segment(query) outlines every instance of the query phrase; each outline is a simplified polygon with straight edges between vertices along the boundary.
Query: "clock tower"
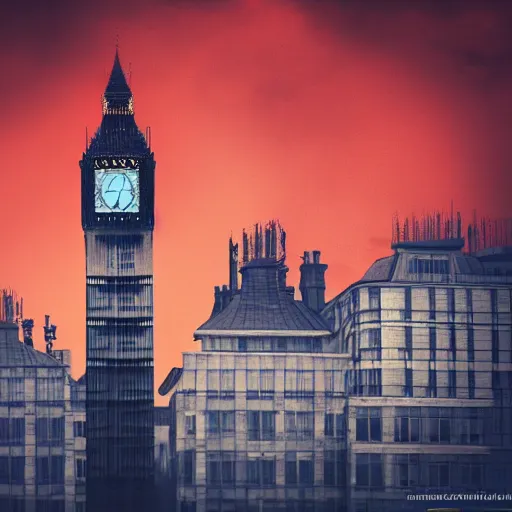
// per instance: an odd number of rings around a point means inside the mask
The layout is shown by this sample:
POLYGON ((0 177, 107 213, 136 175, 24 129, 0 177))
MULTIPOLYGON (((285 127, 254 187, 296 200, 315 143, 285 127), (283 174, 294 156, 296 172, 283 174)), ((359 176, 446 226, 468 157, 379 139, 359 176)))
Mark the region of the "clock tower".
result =
POLYGON ((139 512, 153 509, 149 501, 153 494, 154 464, 154 419, 153 320, 153 267, 154 183, 155 161, 147 140, 138 128, 134 119, 133 98, 116 50, 113 68, 103 98, 103 116, 100 126, 87 148, 80 163, 82 179, 82 225, 85 233, 86 261, 86 341, 87 510, 91 512, 106 511, 139 512))

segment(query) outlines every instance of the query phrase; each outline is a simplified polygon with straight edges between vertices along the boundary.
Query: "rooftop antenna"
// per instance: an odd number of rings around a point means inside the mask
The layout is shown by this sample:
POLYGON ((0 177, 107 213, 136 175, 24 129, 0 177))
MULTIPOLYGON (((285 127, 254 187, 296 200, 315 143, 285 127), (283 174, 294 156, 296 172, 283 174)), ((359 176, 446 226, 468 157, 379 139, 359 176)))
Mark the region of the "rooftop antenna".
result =
POLYGON ((46 344, 46 351, 48 355, 53 355, 52 352, 53 343, 56 339, 56 326, 50 323, 50 315, 45 315, 44 337, 46 344))

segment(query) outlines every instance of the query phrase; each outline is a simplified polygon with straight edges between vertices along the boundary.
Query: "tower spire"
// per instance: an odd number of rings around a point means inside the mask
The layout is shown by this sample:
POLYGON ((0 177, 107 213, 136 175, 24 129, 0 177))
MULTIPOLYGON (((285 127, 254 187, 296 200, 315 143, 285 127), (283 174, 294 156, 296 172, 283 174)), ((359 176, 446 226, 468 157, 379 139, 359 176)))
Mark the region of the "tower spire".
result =
POLYGON ((119 47, 117 42, 113 66, 107 86, 104 95, 104 114, 110 113, 114 113, 118 114, 123 113, 133 113, 133 104, 132 94, 120 62, 119 53, 119 47))

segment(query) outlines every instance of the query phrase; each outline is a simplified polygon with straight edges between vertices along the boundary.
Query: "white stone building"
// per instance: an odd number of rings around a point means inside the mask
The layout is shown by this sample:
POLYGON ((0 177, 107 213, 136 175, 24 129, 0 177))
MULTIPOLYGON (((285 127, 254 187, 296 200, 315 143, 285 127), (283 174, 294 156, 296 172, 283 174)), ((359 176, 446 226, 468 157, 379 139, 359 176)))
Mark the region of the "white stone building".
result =
POLYGON ((194 333, 202 345, 202 352, 183 354, 183 368, 172 370, 159 392, 171 396, 171 452, 179 511, 296 510, 364 512, 400 510, 426 510, 428 503, 407 501, 406 493, 505 491, 512 480, 512 449, 511 254, 506 248, 468 256, 460 239, 394 244, 394 255, 376 261, 361 279, 325 305, 323 298, 325 265, 321 265, 318 252, 305 256, 301 271, 302 302, 295 300, 285 281, 285 266, 276 258, 262 258, 255 247, 253 257, 248 259, 245 240, 240 291, 231 268, 230 287, 216 290, 216 304, 211 318, 194 333))
MULTIPOLYGON (((76 407, 84 388, 69 376, 69 367, 48 354, 40 352, 18 339, 18 324, 10 322, 0 322, 0 510, 16 512, 84 512, 85 452, 85 409, 81 406, 76 407)), ((55 354, 66 360, 70 356, 62 351, 55 354)))

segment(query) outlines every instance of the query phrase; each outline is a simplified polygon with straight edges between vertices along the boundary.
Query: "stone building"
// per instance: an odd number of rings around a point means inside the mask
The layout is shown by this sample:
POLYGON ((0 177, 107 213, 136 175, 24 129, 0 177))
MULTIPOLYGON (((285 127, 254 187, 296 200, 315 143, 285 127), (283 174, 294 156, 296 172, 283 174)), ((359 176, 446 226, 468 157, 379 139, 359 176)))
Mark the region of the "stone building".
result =
POLYGON ((52 356, 34 349, 30 338, 21 343, 18 337, 19 325, 11 321, 0 321, 0 511, 20 512, 83 512, 85 500, 84 482, 85 476, 85 411, 83 399, 84 387, 69 376, 69 365, 61 363, 57 358, 70 360, 69 352, 59 350, 52 356))
POLYGON ((511 481, 512 415, 510 391, 512 384, 511 317, 512 258, 505 248, 463 253, 464 241, 452 228, 447 236, 416 236, 393 243, 393 255, 376 261, 361 279, 325 305, 325 269, 318 252, 304 254, 300 287, 302 301, 295 300, 293 290, 286 286, 284 259, 276 254, 275 225, 263 230, 257 228, 250 241, 244 233, 240 291, 236 277, 237 246, 231 245, 230 287, 216 288, 213 316, 194 333, 203 350, 183 355, 183 368, 173 369, 159 391, 170 395, 172 467, 179 511, 286 510, 324 510, 356 512, 427 509, 427 503, 407 500, 405 494, 443 492, 449 489, 464 492, 486 491, 507 492, 506 484, 511 481))

